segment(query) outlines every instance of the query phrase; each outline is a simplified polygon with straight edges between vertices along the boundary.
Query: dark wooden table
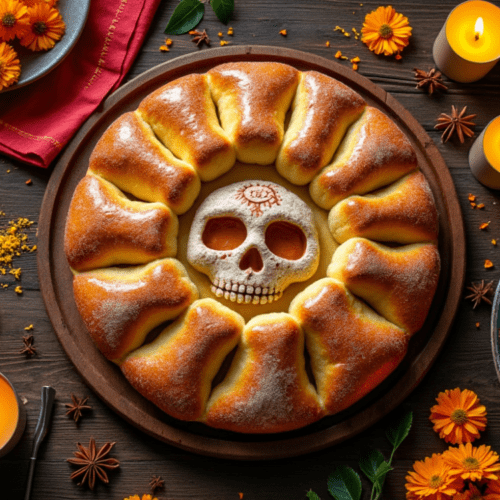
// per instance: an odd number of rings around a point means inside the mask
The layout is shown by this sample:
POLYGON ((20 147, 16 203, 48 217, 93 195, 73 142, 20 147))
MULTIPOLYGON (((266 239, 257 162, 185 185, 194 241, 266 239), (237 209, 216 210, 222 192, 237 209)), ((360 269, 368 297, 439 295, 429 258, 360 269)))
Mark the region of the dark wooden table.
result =
MULTIPOLYGON (((7 375, 27 402, 27 429, 19 445, 0 462, 0 499, 16 500, 23 498, 42 385, 51 385, 58 391, 52 428, 40 451, 32 495, 33 500, 106 499, 121 499, 129 495, 147 493, 151 475, 162 475, 166 487, 156 495, 165 499, 227 500, 238 499, 240 491, 245 499, 302 499, 311 487, 323 500, 328 498, 326 479, 337 465, 346 464, 356 468, 359 458, 371 447, 377 447, 387 456, 391 447, 385 437, 385 429, 401 411, 413 410, 414 422, 410 435, 395 455, 394 469, 386 481, 384 499, 405 498, 405 476, 415 461, 448 448, 434 432, 428 419, 429 409, 440 391, 457 387, 475 390, 488 411, 488 426, 479 443, 487 443, 500 452, 500 389, 491 354, 489 326, 491 309, 486 303, 473 310, 471 302, 464 300, 459 309, 454 326, 439 358, 420 384, 400 407, 367 431, 337 446, 304 456, 276 461, 240 462, 198 456, 159 442, 135 429, 115 414, 85 386, 60 346, 45 311, 40 291, 35 253, 21 255, 15 266, 22 268, 23 295, 14 294, 14 285, 0 291, 0 371, 7 375), (68 479, 73 469, 66 461, 76 449, 77 441, 87 445, 91 436, 101 445, 106 441, 116 442, 112 455, 120 460, 121 467, 110 475, 110 485, 99 484, 93 493, 68 479), (65 403, 69 402, 71 393, 81 396, 89 395, 93 410, 87 413, 78 426, 65 415, 65 403), (37 355, 29 360, 19 353, 26 327, 32 323, 37 355)), ((234 36, 223 36, 232 44, 261 44, 298 49, 332 59, 338 49, 350 57, 360 56, 359 72, 389 92, 412 113, 438 146, 452 174, 461 204, 467 237, 467 281, 497 280, 500 267, 500 244, 496 247, 490 242, 495 237, 500 243, 500 195, 478 183, 469 170, 468 152, 473 140, 440 142, 440 133, 434 130, 435 119, 442 112, 450 113, 452 104, 476 114, 476 135, 493 118, 500 114, 500 64, 478 83, 462 84, 450 82, 448 92, 431 96, 416 88, 412 68, 433 68, 432 45, 448 14, 458 2, 450 0, 404 1, 393 4, 396 9, 409 17, 413 32, 410 45, 404 50, 402 60, 374 55, 360 42, 334 31, 336 24, 350 31, 353 26, 360 30, 365 14, 379 6, 373 2, 322 0, 237 1, 233 22, 234 36), (468 198, 470 192, 486 207, 482 210, 471 210, 468 198), (484 267, 485 259, 491 259, 496 266, 486 271, 484 267), (480 231, 480 223, 491 221, 488 230, 480 231), (289 31, 286 38, 278 33, 282 29, 289 31)), ((5 157, 0 157, 0 210, 6 213, 0 219, 0 228, 5 228, 9 220, 26 217, 37 222, 43 196, 52 171, 29 167, 5 157)), ((174 37, 170 52, 163 53, 158 50, 164 40, 163 29, 178 2, 165 1, 160 6, 141 51, 126 79, 131 79, 161 62, 198 50, 211 50, 205 46, 197 48, 188 35, 174 37)), ((214 47, 219 45, 218 31, 228 32, 207 5, 205 17, 199 27, 208 31, 214 47)), ((36 242, 36 222, 29 232, 31 242, 36 242)), ((369 498, 368 482, 363 479, 365 498, 369 498)), ((14 282, 13 276, 6 276, 1 282, 14 282)))

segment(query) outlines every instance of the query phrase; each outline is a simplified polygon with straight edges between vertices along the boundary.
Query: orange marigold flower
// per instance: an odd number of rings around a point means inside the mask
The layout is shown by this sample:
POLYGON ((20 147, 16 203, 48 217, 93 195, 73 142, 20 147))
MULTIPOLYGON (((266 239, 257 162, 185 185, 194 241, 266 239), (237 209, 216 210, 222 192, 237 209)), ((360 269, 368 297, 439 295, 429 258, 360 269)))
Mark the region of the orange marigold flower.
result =
POLYGON ((367 45, 369 49, 377 54, 391 55, 399 52, 408 45, 412 29, 409 25, 408 18, 395 11, 392 6, 385 7, 381 6, 374 11, 366 15, 361 32, 362 32, 362 41, 367 45))
POLYGON ((486 426, 486 408, 480 402, 476 394, 472 391, 466 389, 462 391, 458 388, 452 390, 448 390, 440 393, 436 399, 438 404, 431 408, 431 414, 429 418, 434 425, 434 431, 439 432, 439 437, 452 444, 456 444, 473 441, 480 436, 479 431, 483 431, 486 426))
POLYGON ((28 9, 23 3, 18 0, 4 0, 0 2, 0 40, 9 41, 17 37, 20 38, 26 34, 29 30, 29 24, 28 9))
POLYGON ((457 494, 453 496, 453 500, 481 500, 485 498, 482 494, 480 490, 474 484, 470 484, 469 489, 461 493, 457 493, 457 494))
POLYGON ((24 46, 34 51, 47 50, 52 48, 65 32, 65 24, 59 11, 46 3, 40 3, 27 10, 30 18, 30 31, 21 39, 20 43, 24 46))
POLYGON ((455 477, 459 477, 464 480, 479 481, 486 479, 498 480, 498 476, 494 473, 500 471, 499 457, 497 453, 491 450, 491 446, 482 445, 478 447, 473 447, 471 443, 461 444, 457 448, 451 447, 443 453, 443 458, 446 464, 450 467, 449 474, 455 477))
POLYGON ((138 495, 133 495, 124 499, 124 500, 159 500, 155 497, 154 499, 151 494, 144 494, 143 493, 142 498, 138 495))
POLYGON ((463 486, 463 482, 458 476, 450 476, 450 466, 445 463, 442 455, 438 454, 433 454, 431 458, 427 457, 422 461, 416 461, 413 466, 414 471, 409 471, 406 477, 407 482, 405 486, 407 490, 407 498, 410 499, 424 498, 430 500, 443 500, 457 493, 463 486))
POLYGON ((17 82, 21 71, 20 61, 19 60, 17 54, 13 48, 4 42, 0 42, 0 90, 17 82))
POLYGON ((487 485, 484 498, 487 500, 500 500, 500 481, 498 480, 494 481, 492 480, 487 482, 487 485))

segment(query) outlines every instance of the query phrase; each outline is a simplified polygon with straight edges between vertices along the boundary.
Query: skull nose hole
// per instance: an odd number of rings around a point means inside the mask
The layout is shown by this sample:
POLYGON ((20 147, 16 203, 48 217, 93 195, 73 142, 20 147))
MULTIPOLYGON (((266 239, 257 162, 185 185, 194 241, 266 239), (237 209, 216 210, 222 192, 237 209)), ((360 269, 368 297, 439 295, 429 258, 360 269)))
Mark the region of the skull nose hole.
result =
POLYGON ((209 248, 215 250, 233 250, 242 244, 245 240, 247 236, 247 231, 245 225, 240 219, 232 217, 216 217, 208 220, 202 234, 202 242, 209 248))
POLYGON ((258 272, 263 269, 263 263, 262 258, 257 248, 252 247, 244 255, 241 260, 239 266, 241 270, 245 270, 251 268, 253 271, 258 272))
POLYGON ((297 260, 301 258, 306 251, 307 245, 307 239, 301 228, 288 222, 282 221, 278 221, 270 224, 266 230, 265 237, 265 243, 271 252, 281 258, 289 260, 297 260))

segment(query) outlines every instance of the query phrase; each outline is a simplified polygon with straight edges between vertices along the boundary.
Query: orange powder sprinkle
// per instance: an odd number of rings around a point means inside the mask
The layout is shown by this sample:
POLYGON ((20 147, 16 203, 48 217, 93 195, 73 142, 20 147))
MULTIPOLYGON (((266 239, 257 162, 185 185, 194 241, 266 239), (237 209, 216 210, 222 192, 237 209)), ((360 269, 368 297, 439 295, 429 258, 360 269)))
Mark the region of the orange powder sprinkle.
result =
POLYGON ((484 263, 484 268, 489 269, 489 268, 493 268, 494 266, 493 262, 491 260, 487 259, 486 259, 484 263))

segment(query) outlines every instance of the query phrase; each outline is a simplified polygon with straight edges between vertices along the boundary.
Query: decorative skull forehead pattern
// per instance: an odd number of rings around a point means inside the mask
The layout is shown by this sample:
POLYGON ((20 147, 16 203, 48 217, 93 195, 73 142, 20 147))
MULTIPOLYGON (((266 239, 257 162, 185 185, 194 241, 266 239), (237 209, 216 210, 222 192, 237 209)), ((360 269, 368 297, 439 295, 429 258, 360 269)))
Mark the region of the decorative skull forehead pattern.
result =
POLYGON ((279 185, 264 181, 254 180, 235 183, 216 190, 203 201, 196 213, 190 230, 187 257, 193 267, 208 276, 212 284, 212 291, 217 297, 240 303, 265 304, 279 299, 286 287, 293 283, 307 280, 315 273, 319 262, 319 249, 318 236, 310 208, 296 195, 279 185))

